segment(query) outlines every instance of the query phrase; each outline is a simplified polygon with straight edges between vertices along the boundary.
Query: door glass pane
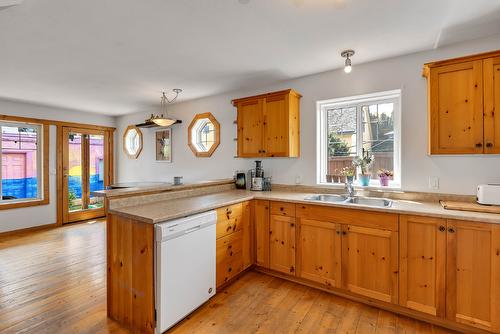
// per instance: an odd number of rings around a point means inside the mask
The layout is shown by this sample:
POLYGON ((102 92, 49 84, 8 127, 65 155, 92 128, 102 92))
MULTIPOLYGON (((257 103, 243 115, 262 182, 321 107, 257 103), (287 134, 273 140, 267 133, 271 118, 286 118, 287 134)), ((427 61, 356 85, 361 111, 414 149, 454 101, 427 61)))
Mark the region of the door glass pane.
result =
POLYGON ((83 173, 82 164, 82 154, 83 136, 79 133, 70 133, 68 140, 68 152, 69 158, 67 175, 68 183, 68 203, 70 212, 78 211, 83 209, 82 186, 82 177, 83 173))
POLYGON ((104 135, 90 135, 89 139, 89 143, 90 147, 89 150, 89 172, 90 190, 90 194, 89 209, 102 208, 104 203, 102 198, 91 195, 93 191, 102 190, 104 189, 104 135))
POLYGON ((374 164, 372 168, 372 178, 378 178, 377 172, 380 170, 394 171, 394 119, 393 115, 394 109, 394 103, 384 103, 368 105, 363 105, 361 109, 363 125, 362 126, 363 133, 362 138, 363 149, 372 153, 374 157, 374 164))
POLYGON ((327 153, 328 165, 326 179, 327 182, 345 182, 345 168, 352 168, 352 161, 357 151, 356 143, 357 133, 357 114, 356 107, 348 107, 346 108, 336 108, 327 110, 327 124, 328 128, 327 147, 327 153))
POLYGON ((0 197, 4 200, 35 199, 39 197, 38 180, 37 148, 38 142, 38 133, 37 129, 29 126, 0 126, 2 143, 1 162, 2 169, 1 174, 2 192, 0 197))

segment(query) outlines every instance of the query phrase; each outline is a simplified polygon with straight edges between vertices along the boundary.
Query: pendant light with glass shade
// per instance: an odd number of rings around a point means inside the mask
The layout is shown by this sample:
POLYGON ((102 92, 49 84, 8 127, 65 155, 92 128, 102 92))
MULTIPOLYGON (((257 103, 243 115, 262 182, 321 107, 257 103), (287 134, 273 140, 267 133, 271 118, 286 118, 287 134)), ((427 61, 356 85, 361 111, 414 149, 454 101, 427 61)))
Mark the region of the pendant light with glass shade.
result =
POLYGON ((345 63, 344 72, 346 73, 350 73, 352 70, 352 65, 350 57, 352 57, 355 53, 355 51, 353 50, 345 50, 341 52, 341 56, 345 58, 346 58, 345 63))
POLYGON ((168 117, 167 108, 168 104, 170 104, 174 102, 182 91, 182 89, 176 88, 172 90, 176 95, 171 99, 167 98, 166 92, 162 92, 160 103, 161 109, 161 114, 157 115, 151 114, 151 117, 141 124, 137 124, 136 126, 145 128, 154 127, 168 127, 174 124, 181 123, 183 121, 168 117))

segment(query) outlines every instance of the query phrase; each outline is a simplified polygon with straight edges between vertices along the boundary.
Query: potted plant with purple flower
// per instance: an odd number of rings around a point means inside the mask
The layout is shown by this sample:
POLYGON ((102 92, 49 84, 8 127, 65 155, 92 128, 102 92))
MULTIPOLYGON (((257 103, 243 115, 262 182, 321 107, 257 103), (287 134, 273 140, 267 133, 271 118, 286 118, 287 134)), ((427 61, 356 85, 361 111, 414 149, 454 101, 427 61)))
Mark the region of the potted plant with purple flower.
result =
POLYGON ((361 173, 359 175, 358 173, 359 182, 361 186, 368 186, 371 176, 371 172, 370 174, 369 170, 373 163, 374 159, 373 155, 368 151, 365 151, 363 148, 362 156, 357 156, 354 158, 352 163, 355 167, 360 169, 361 173))
POLYGON ((379 170, 377 174, 378 174, 381 186, 389 186, 389 179, 390 181, 393 177, 393 171, 391 171, 386 169, 383 169, 379 170))

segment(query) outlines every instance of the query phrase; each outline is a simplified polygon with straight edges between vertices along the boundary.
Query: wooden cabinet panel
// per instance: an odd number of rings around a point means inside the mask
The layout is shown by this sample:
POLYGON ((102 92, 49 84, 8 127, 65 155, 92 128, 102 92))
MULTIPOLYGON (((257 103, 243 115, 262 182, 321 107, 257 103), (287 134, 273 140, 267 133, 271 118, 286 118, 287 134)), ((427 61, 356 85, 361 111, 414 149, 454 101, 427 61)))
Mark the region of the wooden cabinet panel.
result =
POLYGON ((298 235, 297 252, 297 276, 333 287, 341 288, 341 226, 338 224, 306 219, 298 219, 298 225, 299 231, 298 235))
POLYGON ((494 154, 500 154, 500 57, 486 59, 483 63, 484 81, 484 149, 485 153, 494 154))
POLYGON ((500 329, 500 225, 471 222, 449 220, 447 238, 447 290, 446 313, 450 320, 498 333, 500 329))
POLYGON ((288 95, 282 95, 266 98, 264 103, 264 128, 263 126, 264 134, 264 152, 266 156, 277 157, 284 157, 288 156, 288 134, 289 130, 287 125, 288 123, 288 95))
POLYGON ((351 225, 343 225, 342 252, 342 275, 343 287, 351 292, 387 302, 398 303, 398 237, 397 232, 351 225))
POLYGON ((222 261, 217 264, 216 277, 216 286, 217 288, 223 285, 238 274, 243 270, 243 258, 241 252, 229 257, 225 257, 222 261))
POLYGON ((242 102, 238 105, 237 117, 238 135, 238 157, 257 157, 263 155, 263 105, 264 99, 256 99, 242 102))
POLYGON ((270 213, 273 215, 280 215, 292 217, 295 217, 295 203, 282 202, 276 201, 272 201, 270 204, 271 209, 270 213))
POLYGON ((446 154, 479 153, 483 152, 483 78, 482 60, 472 61, 431 68, 429 80, 429 106, 430 154, 446 154))
POLYGON ((238 142, 238 157, 298 157, 300 153, 300 101, 301 95, 291 89, 238 99, 232 101, 233 105, 237 107, 238 142))
POLYGON ((243 203, 238 203, 236 204, 220 208, 217 209, 217 221, 220 222, 231 220, 235 218, 239 218, 242 216, 243 210, 243 203))
POLYGON ((254 213, 255 235, 255 242, 256 254, 255 263, 259 266, 269 268, 269 239, 270 225, 269 227, 270 220, 269 209, 270 205, 269 201, 259 200, 255 200, 254 204, 255 206, 254 213))
POLYGON ((337 208, 319 205, 297 204, 296 207, 296 217, 301 218, 345 224, 351 224, 373 228, 378 228, 396 231, 398 230, 398 215, 389 213, 351 209, 337 208))
POLYGON ((296 251, 295 246, 295 235, 296 231, 295 224, 295 218, 275 215, 270 215, 270 229, 269 236, 270 240, 269 247, 270 269, 292 275, 295 275, 295 255, 296 251))
POLYGON ((243 257, 243 265, 245 269, 251 266, 254 262, 254 239, 253 237, 254 233, 254 229, 251 210, 251 202, 243 202, 242 205, 242 215, 243 237, 242 247, 243 257))
POLYGON ((401 215, 399 236, 400 244, 400 274, 399 301, 402 306, 439 317, 445 317, 445 300, 446 296, 445 285, 446 259, 446 220, 437 218, 401 215))

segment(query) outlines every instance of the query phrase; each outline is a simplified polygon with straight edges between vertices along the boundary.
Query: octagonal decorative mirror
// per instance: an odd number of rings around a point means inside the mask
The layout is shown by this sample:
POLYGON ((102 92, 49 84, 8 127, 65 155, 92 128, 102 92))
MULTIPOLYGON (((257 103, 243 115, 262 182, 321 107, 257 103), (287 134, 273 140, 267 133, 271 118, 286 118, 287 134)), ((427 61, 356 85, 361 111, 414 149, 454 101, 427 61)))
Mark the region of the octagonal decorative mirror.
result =
POLYGON ((125 153, 129 158, 133 159, 137 159, 141 152, 143 147, 143 136, 141 130, 132 124, 131 126, 128 126, 124 133, 123 138, 123 149, 125 153))
POLYGON ((196 114, 188 128, 188 145, 197 157, 210 157, 218 146, 220 142, 220 124, 211 113, 196 114))

